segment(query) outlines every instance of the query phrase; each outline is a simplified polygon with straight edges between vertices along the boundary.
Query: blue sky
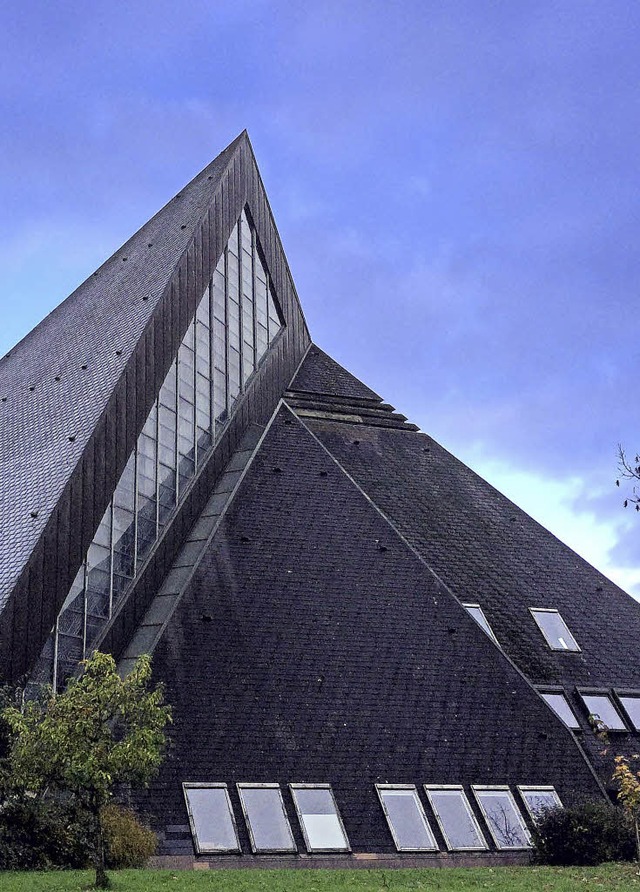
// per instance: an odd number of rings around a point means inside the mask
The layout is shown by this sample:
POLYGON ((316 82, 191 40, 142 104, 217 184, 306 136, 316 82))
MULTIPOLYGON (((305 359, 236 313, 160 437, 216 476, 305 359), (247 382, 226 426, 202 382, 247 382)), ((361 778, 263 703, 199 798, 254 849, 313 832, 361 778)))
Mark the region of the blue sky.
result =
POLYGON ((165 2, 63 0, 56 4, 26 0, 0 10, 0 299, 3 309, 0 352, 15 343, 243 129, 248 128, 312 334, 316 342, 616 581, 640 596, 640 516, 623 509, 615 486, 617 442, 640 450, 635 390, 638 367, 639 251, 640 5, 634 0, 441 0, 289 3, 257 0, 165 2))

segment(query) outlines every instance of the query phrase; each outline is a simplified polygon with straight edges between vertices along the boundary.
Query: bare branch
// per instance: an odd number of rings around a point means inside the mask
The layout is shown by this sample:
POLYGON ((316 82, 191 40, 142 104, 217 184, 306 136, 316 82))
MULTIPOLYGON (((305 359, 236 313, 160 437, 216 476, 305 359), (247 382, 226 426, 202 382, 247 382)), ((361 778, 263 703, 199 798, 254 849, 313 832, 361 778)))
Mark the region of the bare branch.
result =
MULTIPOLYGON (((640 481, 640 455, 636 454, 632 460, 626 453, 621 444, 618 444, 617 450, 618 458, 618 469, 620 476, 616 481, 616 486, 620 487, 620 479, 640 481)), ((634 505, 636 510, 640 512, 640 493, 638 485, 634 484, 631 489, 631 493, 626 495, 622 506, 626 508, 630 505, 634 505)))

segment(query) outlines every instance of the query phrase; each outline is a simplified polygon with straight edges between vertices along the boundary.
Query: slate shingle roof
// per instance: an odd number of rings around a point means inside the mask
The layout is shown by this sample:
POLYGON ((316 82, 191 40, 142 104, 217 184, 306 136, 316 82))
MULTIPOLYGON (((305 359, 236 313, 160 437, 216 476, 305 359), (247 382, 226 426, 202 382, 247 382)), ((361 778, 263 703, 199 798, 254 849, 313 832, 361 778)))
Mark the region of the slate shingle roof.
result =
POLYGON ((314 344, 310 349, 307 357, 290 384, 290 390, 321 395, 328 395, 349 398, 381 400, 377 394, 335 361, 329 355, 314 344))
POLYGON ((0 478, 3 482, 0 516, 0 608, 11 591, 46 524, 101 415, 194 232, 207 207, 216 184, 243 135, 238 138, 0 361, 0 478))
MULTIPOLYGON (((264 428, 281 393, 284 399, 237 492, 229 490, 222 520, 161 639, 155 657, 155 675, 164 681, 175 710, 175 747, 147 799, 162 828, 185 824, 182 781, 331 782, 355 850, 392 851, 392 844, 374 789, 375 782, 554 784, 565 803, 603 792, 579 743, 541 699, 533 685, 560 684, 579 708, 575 685, 639 689, 640 606, 386 403, 313 344, 291 381, 309 338, 248 142, 243 134, 0 363, 0 472, 5 483, 0 521, 0 602, 14 592, 0 620, 0 662, 14 660, 13 678, 32 662, 53 622, 57 602, 42 583, 55 573, 58 600, 68 592, 70 552, 79 565, 83 543, 97 524, 93 482, 100 478, 104 506, 136 435, 174 350, 210 274, 218 252, 247 200, 286 320, 282 335, 252 381, 231 420, 104 640, 117 654, 155 596, 209 497, 238 456, 239 443, 251 424, 264 428), (582 648, 580 653, 553 653, 529 613, 529 606, 558 608, 582 648), (497 649, 460 604, 480 602, 504 650, 497 649), (90 467, 61 510, 61 494, 82 460, 90 467), (108 410, 118 419, 105 424, 99 451, 88 442, 108 410), (124 380, 126 392, 110 407, 114 392, 124 380), (29 559, 29 572, 13 585, 29 559), (154 358, 161 344, 164 366, 154 358)), ((608 769, 582 715, 584 748, 605 779, 608 769)), ((631 753, 640 745, 638 734, 628 734, 618 748, 631 753)))
POLYGON ((184 821, 182 781, 269 782, 332 782, 354 850, 389 851, 394 850, 375 792, 374 783, 555 783, 566 803, 586 794, 599 795, 598 785, 572 736, 522 677, 293 414, 284 406, 271 426, 190 587, 169 624, 154 656, 154 674, 167 685, 167 699, 174 704, 175 733, 172 751, 149 795, 161 829, 184 821))
MULTIPOLYGON (((305 424, 391 521, 407 541, 462 602, 480 602, 506 652, 535 683, 616 685, 640 688, 640 661, 630 658, 640 637, 640 604, 604 576, 426 434, 371 426, 357 427, 326 418, 304 418, 305 424), (558 608, 583 650, 580 654, 551 652, 529 612, 529 607, 558 608)), ((322 381, 323 369, 310 350, 300 373, 315 379, 318 390, 333 388, 333 373, 322 381)))
POLYGON ((370 427, 358 432, 359 446, 353 447, 354 433, 348 426, 324 420, 306 419, 307 425, 462 602, 479 602, 504 648, 535 683, 610 685, 613 679, 619 685, 640 687, 640 662, 628 657, 635 652, 640 635, 640 605, 426 435, 370 427), (582 649, 580 653, 554 652, 548 647, 529 611, 529 607, 557 608, 582 649))

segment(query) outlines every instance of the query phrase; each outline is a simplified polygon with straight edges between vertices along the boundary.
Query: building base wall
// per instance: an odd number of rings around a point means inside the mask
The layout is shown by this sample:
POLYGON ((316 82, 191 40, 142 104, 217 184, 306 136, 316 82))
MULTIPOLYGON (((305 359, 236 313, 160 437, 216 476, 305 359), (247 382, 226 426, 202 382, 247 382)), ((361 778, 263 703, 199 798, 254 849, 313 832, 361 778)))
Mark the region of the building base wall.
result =
POLYGON ((491 867, 526 866, 531 863, 531 853, 527 851, 512 852, 454 853, 434 853, 394 855, 371 853, 356 853, 349 855, 288 855, 268 857, 263 855, 221 856, 159 855, 150 859, 148 867, 158 869, 183 870, 256 869, 373 869, 491 867))

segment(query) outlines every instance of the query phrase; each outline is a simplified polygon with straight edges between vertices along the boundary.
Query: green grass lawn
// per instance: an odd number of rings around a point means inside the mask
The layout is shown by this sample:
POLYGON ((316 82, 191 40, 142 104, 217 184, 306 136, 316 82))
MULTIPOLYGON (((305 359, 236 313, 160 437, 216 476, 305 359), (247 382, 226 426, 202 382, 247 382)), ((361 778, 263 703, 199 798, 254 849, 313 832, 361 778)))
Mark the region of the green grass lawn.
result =
MULTIPOLYGON (((420 889, 429 892, 488 892, 592 892, 640 889, 640 881, 634 865, 609 864, 596 868, 546 868, 540 867, 457 869, 341 870, 231 870, 174 872, 170 871, 123 871, 110 873, 114 892, 153 892, 167 890, 174 892, 343 892, 386 892, 413 892, 420 889)), ((90 872, 25 873, 0 872, 0 892, 79 892, 90 888, 93 878, 90 872)))

